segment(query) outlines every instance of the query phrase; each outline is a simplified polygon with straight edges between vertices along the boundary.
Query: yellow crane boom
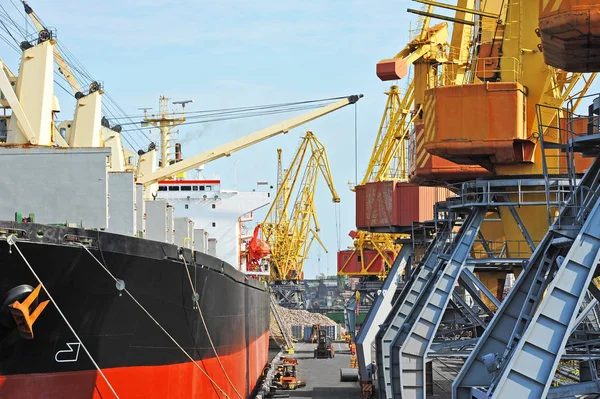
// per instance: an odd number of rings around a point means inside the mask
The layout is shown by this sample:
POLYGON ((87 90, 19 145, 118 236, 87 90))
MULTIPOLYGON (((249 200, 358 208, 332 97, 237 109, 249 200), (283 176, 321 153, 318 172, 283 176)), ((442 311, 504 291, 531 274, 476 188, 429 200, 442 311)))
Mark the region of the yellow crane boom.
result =
POLYGON ((362 96, 362 95, 352 95, 336 102, 276 124, 266 128, 199 154, 153 172, 146 175, 138 176, 137 182, 147 186, 169 177, 185 172, 199 166, 230 155, 235 152, 282 133, 286 133, 292 129, 313 120, 335 111, 348 105, 356 103, 362 96))
POLYGON ((339 203, 340 199, 335 189, 325 148, 312 132, 307 132, 303 138, 301 144, 284 176, 280 180, 277 193, 261 227, 264 239, 271 248, 270 262, 271 280, 297 280, 302 279, 303 265, 314 239, 326 250, 324 245, 317 234, 320 230, 314 202, 314 198, 318 175, 322 175, 329 188, 334 203, 339 203), (290 213, 286 212, 292 201, 294 202, 290 213))

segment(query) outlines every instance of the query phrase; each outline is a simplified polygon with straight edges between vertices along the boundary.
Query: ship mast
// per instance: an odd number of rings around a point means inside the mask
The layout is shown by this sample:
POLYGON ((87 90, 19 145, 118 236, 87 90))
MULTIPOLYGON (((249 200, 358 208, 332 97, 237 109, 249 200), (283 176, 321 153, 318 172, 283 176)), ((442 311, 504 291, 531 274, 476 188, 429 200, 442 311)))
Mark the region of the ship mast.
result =
POLYGON ((158 128, 160 135, 160 153, 159 168, 164 168, 176 162, 170 150, 172 141, 171 134, 172 129, 186 121, 185 110, 185 105, 193 100, 173 102, 173 104, 178 104, 182 105, 182 112, 179 114, 171 113, 169 109, 169 97, 161 96, 159 100, 159 116, 148 116, 147 110, 151 108, 144 108, 144 122, 147 124, 158 128))

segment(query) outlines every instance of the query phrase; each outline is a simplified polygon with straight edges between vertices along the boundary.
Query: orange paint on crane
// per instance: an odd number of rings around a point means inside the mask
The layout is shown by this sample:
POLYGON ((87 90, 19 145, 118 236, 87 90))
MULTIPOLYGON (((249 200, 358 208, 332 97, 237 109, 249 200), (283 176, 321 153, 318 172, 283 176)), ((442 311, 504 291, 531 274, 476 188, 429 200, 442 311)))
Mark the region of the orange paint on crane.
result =
POLYGON ((550 65, 569 72, 600 72, 600 3, 596 0, 539 0, 540 9, 539 30, 545 62, 550 65))
POLYGON ((477 164, 491 170, 494 164, 509 164, 531 162, 536 144, 527 137, 525 126, 526 100, 524 88, 517 82, 486 82, 479 84, 460 85, 434 88, 427 91, 425 97, 424 116, 425 122, 424 147, 430 153, 460 164, 477 164))
POLYGON ((386 59, 381 61, 376 64, 376 73, 379 78, 383 81, 396 80, 401 79, 407 75, 408 71, 408 65, 405 60, 399 58, 397 59, 386 59))
POLYGON ((409 182, 413 184, 428 185, 439 185, 447 183, 452 183, 479 178, 489 177, 492 173, 477 165, 460 165, 440 157, 432 155, 425 150, 424 143, 425 139, 424 134, 424 127, 423 123, 415 123, 415 128, 410 134, 410 138, 411 146, 410 151, 411 155, 408 161, 408 172, 409 182))
MULTIPOLYGON (((377 250, 371 250, 367 249, 362 251, 362 255, 360 250, 346 250, 338 251, 337 258, 337 274, 340 275, 361 276, 368 275, 382 275, 386 268, 386 261, 377 250), (363 265, 365 266, 363 270, 363 265)), ((393 251, 386 251, 387 257, 393 260, 395 257, 393 251)), ((392 267, 388 263, 387 268, 392 267)))
POLYGON ((379 182, 371 182, 364 185, 356 186, 356 227, 363 230, 368 230, 374 228, 389 228, 391 233, 395 228, 406 228, 411 227, 413 222, 421 222, 433 219, 433 207, 436 202, 443 201, 454 194, 447 189, 439 187, 424 187, 397 181, 383 181, 379 182))

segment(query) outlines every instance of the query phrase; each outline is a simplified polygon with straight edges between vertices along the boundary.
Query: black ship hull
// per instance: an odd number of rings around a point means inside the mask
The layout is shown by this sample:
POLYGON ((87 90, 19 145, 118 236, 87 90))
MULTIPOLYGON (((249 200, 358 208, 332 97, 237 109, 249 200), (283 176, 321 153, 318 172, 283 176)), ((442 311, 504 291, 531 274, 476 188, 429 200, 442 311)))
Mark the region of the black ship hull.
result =
MULTIPOLYGON (((0 298, 4 298, 0 310, 0 398, 110 398, 114 395, 80 343, 79 338, 120 398, 197 398, 250 396, 268 359, 269 298, 265 286, 216 258, 168 244, 96 231, 22 223, 0 222, 0 253, 0 298), (16 301, 23 302, 38 282, 22 257, 5 239, 13 234, 17 237, 16 245, 53 298, 32 325, 33 339, 27 339, 17 327, 9 305, 16 301), (71 331, 58 309, 72 326, 79 339, 71 331), (201 308, 195 307, 194 290, 201 308), (110 274, 125 283, 118 285, 110 274)), ((42 290, 30 310, 49 298, 42 290)))

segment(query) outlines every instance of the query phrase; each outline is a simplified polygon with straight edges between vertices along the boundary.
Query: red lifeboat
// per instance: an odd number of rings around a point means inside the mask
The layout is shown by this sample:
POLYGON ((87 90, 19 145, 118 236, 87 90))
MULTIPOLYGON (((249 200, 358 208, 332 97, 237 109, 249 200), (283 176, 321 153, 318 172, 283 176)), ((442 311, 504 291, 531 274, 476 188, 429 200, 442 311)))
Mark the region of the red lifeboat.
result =
POLYGON ((545 61, 547 64, 566 71, 575 72, 600 72, 600 3, 596 0, 539 0, 540 8, 539 29, 545 61))
POLYGON ((259 264, 261 259, 267 257, 270 253, 270 249, 269 245, 265 241, 261 240, 258 236, 260 229, 260 225, 257 225, 254 230, 253 235, 251 239, 248 244, 248 261, 252 267, 257 267, 259 264))

